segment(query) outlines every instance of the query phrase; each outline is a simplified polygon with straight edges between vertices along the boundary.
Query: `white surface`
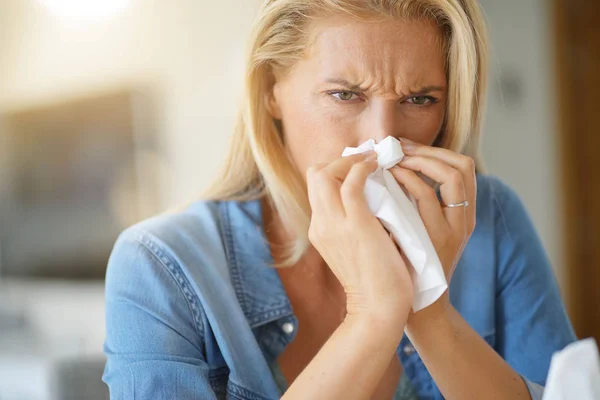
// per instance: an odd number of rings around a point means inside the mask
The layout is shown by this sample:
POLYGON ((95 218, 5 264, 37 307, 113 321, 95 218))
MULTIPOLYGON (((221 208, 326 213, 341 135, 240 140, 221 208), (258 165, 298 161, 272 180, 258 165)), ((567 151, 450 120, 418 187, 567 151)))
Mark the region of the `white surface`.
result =
POLYGON ((377 144, 372 138, 356 148, 349 147, 345 149, 342 155, 347 156, 373 150, 377 153, 378 169, 369 176, 366 183, 364 193, 371 211, 381 222, 397 243, 411 263, 413 268, 409 269, 414 287, 414 296, 412 308, 416 312, 430 305, 438 299, 448 287, 442 266, 415 204, 405 194, 388 169, 400 162, 404 156, 400 142, 395 138, 388 136, 377 144))

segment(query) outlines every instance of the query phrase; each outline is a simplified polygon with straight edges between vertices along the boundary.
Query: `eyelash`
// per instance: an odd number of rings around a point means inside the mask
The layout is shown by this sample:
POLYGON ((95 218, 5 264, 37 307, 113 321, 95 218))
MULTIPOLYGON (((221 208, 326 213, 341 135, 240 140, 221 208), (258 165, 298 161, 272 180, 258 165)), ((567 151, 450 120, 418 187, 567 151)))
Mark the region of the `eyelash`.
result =
POLYGON ((412 96, 407 99, 408 100, 413 99, 419 97, 423 97, 430 103, 425 104, 421 104, 409 103, 410 104, 423 107, 426 106, 432 105, 438 103, 438 99, 432 96, 422 95, 415 95, 417 96, 412 96))
MULTIPOLYGON (((345 103, 352 101, 353 100, 343 100, 335 96, 344 93, 349 93, 356 96, 360 98, 360 93, 355 92, 347 90, 331 90, 333 91, 328 91, 327 94, 334 98, 337 101, 345 103)), ((352 99, 355 100, 357 99, 352 99)))
MULTIPOLYGON (((343 103, 349 103, 358 99, 344 100, 340 99, 334 95, 337 95, 343 93, 349 93, 356 96, 360 98, 360 93, 355 92, 347 90, 334 90, 326 92, 328 95, 334 98, 334 102, 335 101, 343 103)), ((438 103, 438 99, 432 96, 420 95, 414 95, 407 98, 406 101, 419 97, 424 97, 430 103, 424 104, 417 104, 409 102, 407 103, 409 104, 421 107, 432 105, 438 103)))

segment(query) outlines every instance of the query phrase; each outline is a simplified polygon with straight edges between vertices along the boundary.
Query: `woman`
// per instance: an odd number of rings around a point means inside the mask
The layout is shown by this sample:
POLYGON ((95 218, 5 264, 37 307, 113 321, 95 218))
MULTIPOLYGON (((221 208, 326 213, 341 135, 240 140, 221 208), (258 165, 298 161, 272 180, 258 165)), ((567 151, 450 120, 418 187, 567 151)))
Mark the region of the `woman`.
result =
POLYGON ((196 202, 179 212, 147 220, 123 232, 111 256, 106 280, 107 324, 105 380, 114 399, 350 399, 540 399, 552 353, 575 339, 542 247, 521 204, 513 192, 496 179, 476 173, 477 145, 485 95, 487 46, 481 13, 475 0, 267 0, 252 38, 243 108, 224 173, 210 191, 209 200, 196 202), (373 138, 378 142, 389 135, 401 139, 407 157, 390 171, 417 201, 419 211, 450 283, 448 291, 434 304, 416 313, 410 312, 413 295, 409 264, 368 207, 363 192, 365 181, 377 165, 373 153, 340 158, 343 149, 373 138), (438 194, 428 182, 440 184, 438 194))

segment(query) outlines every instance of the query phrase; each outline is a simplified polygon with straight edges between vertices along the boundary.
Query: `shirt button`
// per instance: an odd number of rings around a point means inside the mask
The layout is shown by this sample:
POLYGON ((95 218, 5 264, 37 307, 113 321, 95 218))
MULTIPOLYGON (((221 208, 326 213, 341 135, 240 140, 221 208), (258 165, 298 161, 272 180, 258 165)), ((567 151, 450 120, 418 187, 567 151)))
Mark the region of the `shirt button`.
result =
POLYGON ((414 347, 415 346, 410 345, 406 345, 405 347, 404 345, 403 351, 406 356, 408 356, 412 355, 416 351, 414 347))
POLYGON ((284 333, 288 334, 288 335, 293 333, 294 329, 294 325, 292 323, 288 322, 287 322, 282 325, 282 329, 284 333))

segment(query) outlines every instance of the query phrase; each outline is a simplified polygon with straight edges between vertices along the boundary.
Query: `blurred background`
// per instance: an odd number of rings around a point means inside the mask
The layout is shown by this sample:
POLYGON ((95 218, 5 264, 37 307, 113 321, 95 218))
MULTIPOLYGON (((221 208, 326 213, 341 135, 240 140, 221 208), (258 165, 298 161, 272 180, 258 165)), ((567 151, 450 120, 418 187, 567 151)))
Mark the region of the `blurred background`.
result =
MULTIPOLYGON (((260 0, 0 0, 0 399, 107 399, 107 391, 100 379, 104 365, 102 346, 104 336, 103 281, 108 256, 118 233, 134 222, 195 198, 210 182, 223 159, 232 128, 243 72, 243 58, 247 35, 260 0)), ((482 149, 489 173, 499 176, 517 191, 528 208, 553 265, 565 301, 579 337, 594 336, 600 341, 600 298, 596 286, 600 281, 600 180, 595 163, 600 146, 596 117, 600 112, 600 24, 592 19, 600 13, 600 3, 595 0, 480 0, 489 22, 491 41, 491 76, 482 149)))

